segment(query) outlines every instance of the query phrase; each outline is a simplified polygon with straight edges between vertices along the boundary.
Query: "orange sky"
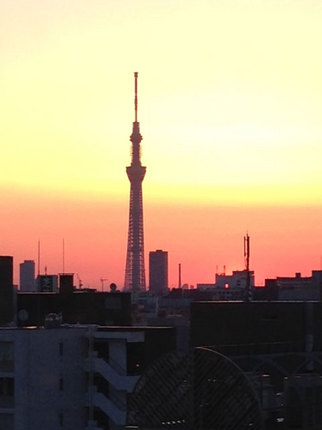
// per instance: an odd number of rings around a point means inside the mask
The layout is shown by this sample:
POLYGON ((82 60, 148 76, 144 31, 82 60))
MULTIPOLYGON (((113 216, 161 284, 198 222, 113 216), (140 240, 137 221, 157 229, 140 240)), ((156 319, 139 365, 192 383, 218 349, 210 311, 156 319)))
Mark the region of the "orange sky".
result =
MULTIPOLYGON (((226 272, 243 268, 243 236, 247 229, 251 237, 251 266, 256 272, 257 284, 261 284, 266 277, 283 276, 293 276, 296 270, 305 275, 310 275, 312 269, 320 269, 322 233, 319 224, 322 214, 322 208, 317 206, 230 206, 179 204, 157 204, 145 202, 145 239, 146 251, 160 249, 169 250, 169 277, 171 286, 177 286, 178 278, 178 264, 182 263, 182 281, 191 284, 213 281, 217 266, 220 273, 226 265, 226 272)), ((2 225, 1 248, 3 252, 14 256, 16 266, 25 259, 37 259, 37 239, 41 239, 41 269, 47 266, 48 272, 53 273, 61 272, 63 267, 62 246, 63 238, 65 243, 65 271, 76 272, 86 286, 91 285, 100 288, 100 278, 108 279, 107 283, 114 281, 119 285, 123 284, 126 244, 128 207, 127 202, 113 201, 82 201, 78 199, 68 201, 53 194, 46 197, 30 194, 2 191, 7 205, 2 212, 2 225)))
POLYGON ((322 134, 322 61, 320 52, 322 8, 316 1, 236 0, 217 1, 177 0, 98 1, 76 0, 13 0, 0 3, 0 129, 1 151, 0 188, 1 194, 0 253, 15 256, 15 270, 23 259, 37 259, 37 240, 42 244, 41 271, 58 272, 62 270, 62 240, 65 239, 66 269, 78 273, 84 284, 99 287, 101 277, 123 284, 127 235, 129 184, 124 168, 130 163, 130 136, 133 117, 133 71, 139 71, 139 117, 142 135, 142 163, 148 167, 143 185, 146 263, 149 251, 161 248, 169 251, 170 285, 176 286, 178 262, 182 264, 182 280, 190 284, 213 281, 216 269, 226 265, 228 271, 243 268, 243 235, 248 231, 251 238, 251 265, 260 284, 266 276, 291 275, 296 271, 306 274, 321 267, 322 243, 321 215, 322 207, 321 178, 322 134))

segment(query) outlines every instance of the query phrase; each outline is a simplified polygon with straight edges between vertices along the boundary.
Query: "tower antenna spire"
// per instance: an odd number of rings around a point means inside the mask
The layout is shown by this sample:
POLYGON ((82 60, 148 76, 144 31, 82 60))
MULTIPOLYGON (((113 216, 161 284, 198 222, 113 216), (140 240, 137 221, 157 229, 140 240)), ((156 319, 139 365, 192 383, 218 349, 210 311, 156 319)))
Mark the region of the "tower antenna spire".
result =
POLYGON ((135 84, 135 97, 134 101, 135 109, 135 122, 137 122, 138 103, 137 88, 138 72, 134 72, 135 84))

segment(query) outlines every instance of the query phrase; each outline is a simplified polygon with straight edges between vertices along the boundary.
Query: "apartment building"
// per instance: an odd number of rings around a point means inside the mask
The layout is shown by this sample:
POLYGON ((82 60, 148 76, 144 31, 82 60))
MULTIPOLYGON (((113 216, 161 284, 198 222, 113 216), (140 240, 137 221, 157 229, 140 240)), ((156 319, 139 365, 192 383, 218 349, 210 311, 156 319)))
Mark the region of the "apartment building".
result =
POLYGON ((52 315, 47 318, 46 327, 0 328, 0 430, 37 430, 41 429, 52 430, 62 429, 69 430, 117 430, 125 427, 127 415, 127 396, 133 389, 140 375, 149 364, 164 353, 175 348, 175 334, 174 329, 167 327, 102 327, 94 325, 60 325, 56 315, 52 315))

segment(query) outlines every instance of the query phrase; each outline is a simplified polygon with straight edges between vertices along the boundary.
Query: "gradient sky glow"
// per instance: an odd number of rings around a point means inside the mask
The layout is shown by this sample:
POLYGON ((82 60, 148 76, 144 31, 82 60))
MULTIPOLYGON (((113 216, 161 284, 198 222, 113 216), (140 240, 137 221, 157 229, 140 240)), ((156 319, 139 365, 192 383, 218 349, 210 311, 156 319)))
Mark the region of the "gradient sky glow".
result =
POLYGON ((260 284, 265 277, 293 275, 295 271, 308 275, 312 269, 321 269, 322 243, 321 217, 322 213, 322 58, 320 54, 322 35, 322 5, 314 0, 107 0, 11 0, 0 2, 0 130, 1 152, 0 187, 1 196, 0 227, 0 254, 14 255, 16 268, 25 259, 37 259, 37 240, 42 244, 41 269, 54 273, 62 271, 62 241, 64 237, 67 270, 78 274, 85 285, 100 287, 100 277, 123 286, 127 235, 129 185, 124 168, 130 164, 130 137, 133 118, 133 71, 139 71, 139 118, 142 136, 142 163, 148 167, 143 185, 146 268, 149 250, 162 249, 169 251, 170 285, 177 285, 177 264, 182 263, 183 282, 213 282, 217 265, 220 272, 225 264, 228 271, 243 268, 243 236, 248 230, 252 243, 251 265, 260 284))

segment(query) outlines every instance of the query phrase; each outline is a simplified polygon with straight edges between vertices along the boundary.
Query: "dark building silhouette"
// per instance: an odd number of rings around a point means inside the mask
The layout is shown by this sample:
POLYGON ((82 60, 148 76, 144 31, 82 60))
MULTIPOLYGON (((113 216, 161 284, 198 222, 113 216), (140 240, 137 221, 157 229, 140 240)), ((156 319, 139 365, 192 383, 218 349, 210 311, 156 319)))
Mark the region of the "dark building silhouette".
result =
POLYGON ((59 292, 62 294, 72 294, 74 290, 73 281, 73 274, 68 274, 64 273, 59 275, 59 292))
POLYGON ((29 292, 34 291, 36 290, 35 281, 35 262, 32 260, 25 260, 24 262, 20 264, 20 277, 19 286, 21 291, 29 292))
POLYGON ((17 293, 17 322, 18 326, 40 326, 44 325, 47 315, 52 314, 60 314, 62 323, 75 324, 85 324, 116 325, 120 326, 131 325, 131 301, 129 293, 117 293, 97 292, 94 290, 75 290, 71 292, 68 281, 64 279, 64 284, 61 283, 61 293, 17 293))
POLYGON ((168 252, 159 250, 149 252, 149 289, 152 294, 158 295, 162 295, 168 293, 168 252))
POLYGON ((9 256, 0 256, 0 325, 4 326, 16 322, 17 326, 21 327, 28 326, 44 326, 48 315, 57 315, 62 323, 75 324, 91 324, 121 326, 127 326, 131 325, 131 297, 130 293, 111 292, 96 292, 96 290, 86 289, 74 289, 73 284, 73 274, 61 274, 59 278, 59 291, 53 291, 26 292, 16 291, 13 285, 13 257, 9 256))
POLYGON ((243 302, 191 302, 191 338, 192 346, 215 346, 217 351, 230 355, 230 351, 238 352, 245 351, 249 348, 264 353, 267 349, 273 353, 274 347, 281 351, 304 351, 309 347, 322 352, 322 302, 253 302, 249 303, 243 302))
POLYGON ((130 139, 132 143, 132 158, 131 165, 126 168, 127 174, 131 184, 130 193, 129 224, 128 237, 125 279, 125 290, 134 292, 145 291, 146 287, 145 276, 144 253, 143 213, 142 188, 142 183, 147 168, 141 165, 140 143, 142 139, 140 132, 139 122, 137 120, 137 81, 138 73, 134 72, 135 82, 135 120, 133 123, 133 130, 130 139))
POLYGON ((12 287, 13 283, 13 257, 11 256, 0 256, 0 283, 1 287, 8 287, 6 288, 12 287))
POLYGON ((264 287, 256 288, 253 289, 254 293, 254 300, 261 300, 284 301, 321 301, 322 291, 322 270, 312 270, 312 275, 303 277, 300 273, 295 273, 295 276, 291 277, 277 277, 274 279, 265 279, 265 283, 264 287))
POLYGON ((7 324, 13 321, 14 317, 14 303, 13 280, 13 256, 0 256, 0 324, 7 324))

